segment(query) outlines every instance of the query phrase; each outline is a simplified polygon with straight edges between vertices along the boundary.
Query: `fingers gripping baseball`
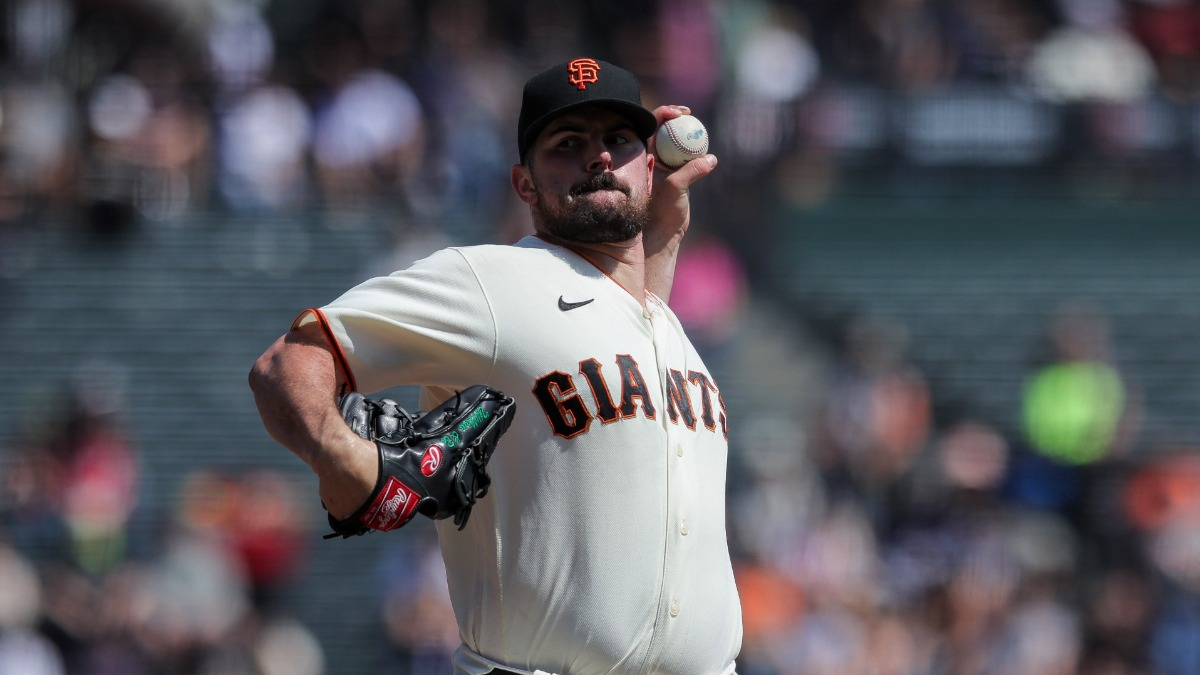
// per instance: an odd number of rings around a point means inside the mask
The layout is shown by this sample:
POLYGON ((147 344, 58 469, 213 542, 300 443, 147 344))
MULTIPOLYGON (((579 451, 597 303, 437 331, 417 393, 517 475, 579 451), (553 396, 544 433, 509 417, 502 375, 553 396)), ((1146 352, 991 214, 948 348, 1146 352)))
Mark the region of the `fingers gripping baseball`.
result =
POLYGON ((648 140, 650 152, 656 157, 656 173, 658 177, 673 175, 680 172, 688 184, 708 173, 715 164, 717 158, 709 152, 709 135, 701 122, 691 116, 691 109, 686 106, 661 106, 653 112, 659 124, 659 131, 648 140), (670 127, 676 130, 672 133, 666 133, 670 127), (665 143, 672 143, 671 147, 665 147, 665 143), (686 119, 688 124, 680 125, 686 119), (697 168, 707 164, 707 168, 697 168), (674 124, 667 124, 675 120, 674 124))
MULTIPOLYGON (((706 151, 709 145, 706 137, 701 146, 704 150, 698 154, 677 149, 667 152, 665 148, 659 148, 661 134, 657 134, 649 140, 650 148, 656 159, 655 172, 655 193, 672 201, 680 195, 686 197, 690 185, 712 172, 717 163, 717 157, 706 151), (676 162, 674 166, 663 159, 667 154, 676 162), (694 155, 694 158, 679 165, 679 159, 694 155)), ((690 109, 685 106, 661 106, 654 111, 662 130, 670 120, 690 116, 690 109)))
POLYGON ((712 154, 692 160, 677 169, 670 169, 670 173, 656 178, 652 203, 654 221, 661 226, 660 233, 668 237, 685 233, 690 223, 690 207, 689 190, 690 186, 713 171, 718 160, 712 154))
MULTIPOLYGON (((652 205, 652 227, 645 233, 647 253, 673 249, 686 232, 690 224, 690 202, 688 192, 691 185, 711 173, 718 163, 715 155, 707 153, 689 161, 676 168, 669 166, 658 158, 658 140, 651 137, 650 146, 656 157, 652 205)), ((690 109, 685 106, 661 106, 653 111, 660 124, 690 113, 690 109)))
POLYGON ((329 522, 334 532, 326 537, 348 537, 374 530, 385 531, 402 527, 418 513, 436 520, 452 517, 461 530, 465 525, 475 502, 486 494, 491 482, 486 469, 499 438, 509 427, 515 410, 512 398, 483 385, 475 385, 457 394, 425 413, 410 414, 390 399, 369 399, 354 391, 346 395, 339 402, 340 411, 348 426, 359 436, 375 442, 379 452, 379 476, 372 492, 359 509, 349 517, 340 520, 329 514, 329 522))
POLYGON ((677 169, 670 169, 670 173, 663 179, 664 187, 668 192, 673 191, 680 193, 680 196, 686 197, 688 189, 692 184, 710 174, 715 168, 717 164, 717 159, 715 155, 708 154, 691 160, 677 169))

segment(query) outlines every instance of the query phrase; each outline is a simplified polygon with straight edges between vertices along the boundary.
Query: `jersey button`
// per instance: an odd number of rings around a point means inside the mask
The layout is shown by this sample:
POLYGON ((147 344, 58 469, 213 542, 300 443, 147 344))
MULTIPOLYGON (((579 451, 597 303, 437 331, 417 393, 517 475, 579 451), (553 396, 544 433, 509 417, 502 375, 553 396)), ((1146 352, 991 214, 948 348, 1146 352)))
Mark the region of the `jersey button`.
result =
POLYGON ((686 519, 681 522, 679 529, 680 534, 684 536, 688 535, 690 530, 688 521, 686 519))
POLYGON ((671 617, 676 617, 679 615, 680 611, 679 605, 677 601, 675 601, 671 604, 669 612, 671 617))
POLYGON ((684 449, 681 443, 676 448, 676 453, 678 457, 683 457, 684 453, 684 449))
POLYGON ((652 318, 652 316, 651 312, 648 307, 644 307, 642 313, 644 318, 648 320, 652 318))

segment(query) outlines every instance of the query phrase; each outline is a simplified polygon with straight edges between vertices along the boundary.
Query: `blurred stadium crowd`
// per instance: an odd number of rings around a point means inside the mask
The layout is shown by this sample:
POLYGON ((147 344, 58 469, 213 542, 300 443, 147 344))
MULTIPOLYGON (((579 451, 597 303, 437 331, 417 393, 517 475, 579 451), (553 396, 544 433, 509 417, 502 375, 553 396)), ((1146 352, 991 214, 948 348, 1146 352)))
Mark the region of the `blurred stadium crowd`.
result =
MULTIPOLYGON (((352 0, 11 0, 4 4, 0 68, 0 280, 23 274, 23 249, 40 229, 61 228, 111 244, 174 227, 195 211, 274 228, 291 215, 320 211, 328 227, 377 229, 392 242, 359 265, 363 274, 387 273, 443 245, 513 240, 529 228, 508 181, 520 85, 539 66, 581 53, 607 58, 642 73, 647 105, 684 102, 709 124, 722 168, 695 195, 699 216, 680 263, 673 305, 734 400, 729 525, 746 615, 741 675, 1195 675, 1200 669, 1200 458, 1190 451, 1137 459, 1142 419, 1138 391, 1122 375, 1103 311, 1068 305, 1050 322, 1045 363, 1032 368, 1011 426, 997 420, 939 417, 933 383, 906 355, 905 328, 871 316, 854 317, 835 346, 785 334, 779 346, 795 364, 783 410, 762 404, 761 380, 779 378, 764 361, 762 309, 772 275, 751 262, 771 241, 763 223, 774 204, 812 208, 848 188, 855 169, 974 166, 1096 168, 1109 161, 1195 167, 1200 149, 1200 3, 1192 0, 352 0)), ((300 553, 320 515, 275 471, 232 475, 200 469, 151 515, 139 486, 139 449, 131 441, 117 373, 84 369, 68 385, 72 422, 58 429, 13 430, 0 458, 0 675, 337 673, 337 652, 279 606, 306 561, 300 553)), ((379 673, 442 673, 457 639, 429 527, 414 526, 380 563, 381 591, 379 673)))

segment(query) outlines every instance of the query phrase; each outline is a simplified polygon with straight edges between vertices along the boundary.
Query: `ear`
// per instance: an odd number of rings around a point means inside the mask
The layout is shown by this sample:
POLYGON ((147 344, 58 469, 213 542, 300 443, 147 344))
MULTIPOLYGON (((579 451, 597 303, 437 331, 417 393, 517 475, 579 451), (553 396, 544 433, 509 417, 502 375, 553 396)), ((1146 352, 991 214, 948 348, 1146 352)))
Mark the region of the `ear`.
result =
POLYGON ((528 167, 522 164, 516 164, 512 166, 511 175, 511 180, 513 188, 520 199, 528 205, 532 205, 536 203, 537 197, 536 191, 531 173, 528 167))
POLYGON ((651 194, 653 193, 654 176, 654 172, 656 160, 654 154, 648 151, 647 153, 647 187, 651 194))

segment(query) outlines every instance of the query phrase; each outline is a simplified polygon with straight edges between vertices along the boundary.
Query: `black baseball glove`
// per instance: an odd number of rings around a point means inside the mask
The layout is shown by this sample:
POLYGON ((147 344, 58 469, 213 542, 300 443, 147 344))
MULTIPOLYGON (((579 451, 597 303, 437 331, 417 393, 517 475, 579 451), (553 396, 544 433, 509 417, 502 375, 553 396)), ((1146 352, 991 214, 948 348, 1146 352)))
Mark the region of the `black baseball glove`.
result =
POLYGON ((375 441, 380 454, 380 475, 371 495, 357 512, 342 521, 329 514, 329 522, 334 531, 325 538, 358 536, 372 530, 388 531, 406 525, 417 512, 435 520, 453 517, 460 530, 465 526, 475 502, 487 493, 491 480, 485 470, 499 438, 508 428, 515 413, 514 399, 484 385, 474 385, 458 393, 427 412, 409 413, 391 399, 370 399, 352 391, 339 399, 340 410, 349 427, 362 438, 375 441))

